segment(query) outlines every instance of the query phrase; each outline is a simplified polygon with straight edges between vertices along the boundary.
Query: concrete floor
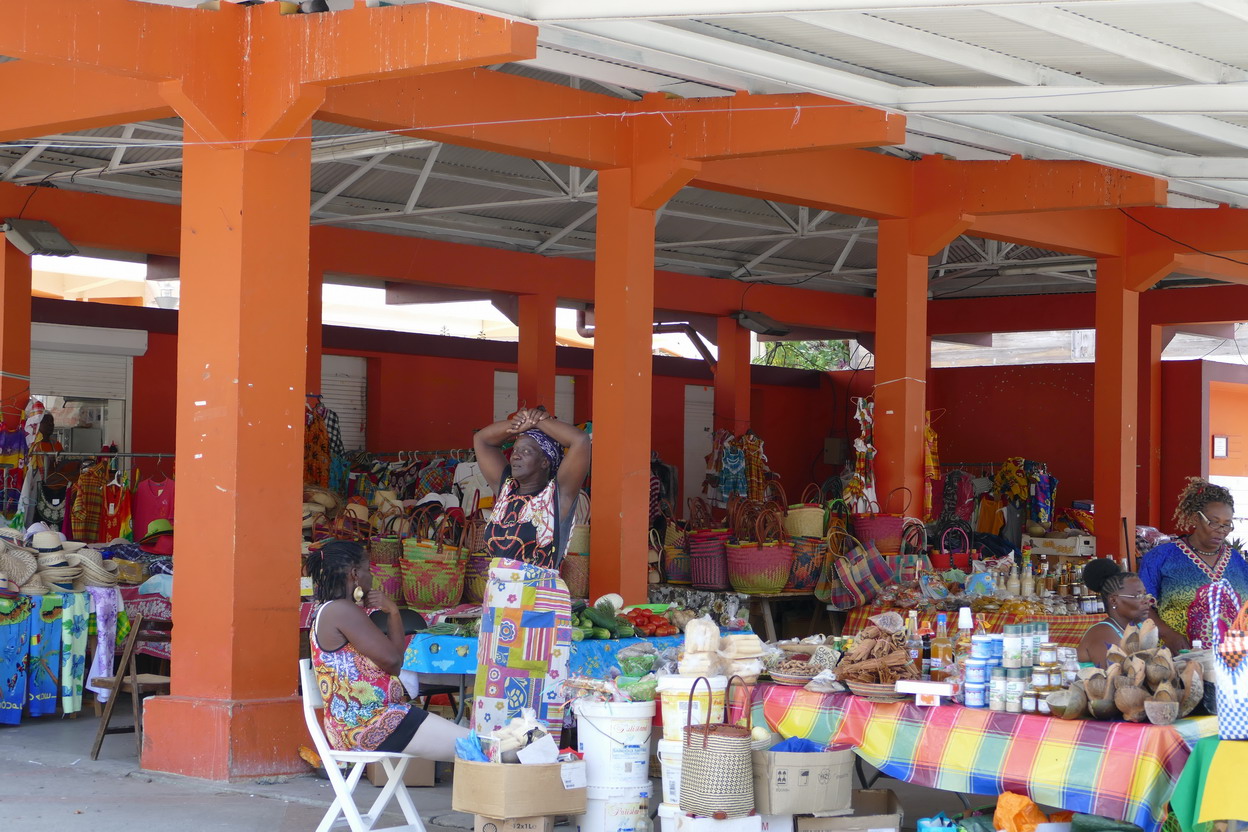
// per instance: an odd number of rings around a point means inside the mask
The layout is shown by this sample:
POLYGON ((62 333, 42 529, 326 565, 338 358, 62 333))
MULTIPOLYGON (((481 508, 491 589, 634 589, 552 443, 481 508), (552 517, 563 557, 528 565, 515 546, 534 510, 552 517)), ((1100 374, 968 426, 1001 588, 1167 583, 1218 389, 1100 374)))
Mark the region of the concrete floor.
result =
MULTIPOLYGON (((89 709, 74 720, 60 717, 25 719, 20 726, 0 726, 0 815, 13 830, 24 821, 52 822, 57 832, 172 829, 217 830, 314 830, 334 797, 328 782, 309 775, 269 783, 225 784, 139 770, 132 734, 106 736, 98 762, 88 756, 98 722, 89 709)), ((449 771, 437 786, 412 790, 413 799, 431 832, 457 832, 473 827, 473 817, 452 811, 449 771)), ((906 811, 906 827, 913 830, 916 819, 942 811, 952 814, 963 807, 956 795, 885 779, 878 786, 896 791, 906 811)), ((378 789, 365 782, 356 790, 362 802, 369 802, 378 789)), ((114 724, 123 724, 129 717, 128 703, 120 702, 114 724)), ((969 798, 974 806, 993 803, 996 796, 969 798)))

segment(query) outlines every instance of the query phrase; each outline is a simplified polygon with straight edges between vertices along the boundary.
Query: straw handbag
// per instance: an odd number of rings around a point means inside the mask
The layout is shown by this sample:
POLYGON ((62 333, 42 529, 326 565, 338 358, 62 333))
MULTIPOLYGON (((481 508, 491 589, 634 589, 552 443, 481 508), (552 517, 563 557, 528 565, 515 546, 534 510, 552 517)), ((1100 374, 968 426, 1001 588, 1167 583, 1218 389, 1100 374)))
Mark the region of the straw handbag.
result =
POLYGON ((806 487, 800 503, 789 506, 784 521, 784 530, 792 538, 802 537, 822 538, 826 530, 825 526, 826 512, 820 487, 814 482, 806 487))
POLYGON ((855 516, 853 522, 855 536, 860 540, 873 544, 879 552, 887 554, 896 554, 901 551, 905 520, 905 514, 912 500, 913 495, 909 488, 903 486, 892 490, 883 502, 886 507, 898 492, 905 491, 906 500, 899 514, 884 513, 880 503, 874 503, 876 511, 855 516))
MULTIPOLYGON (((694 697, 700 683, 705 682, 710 696, 710 681, 705 677, 698 677, 691 688, 683 741, 680 791, 680 808, 683 813, 719 819, 746 817, 754 813, 753 764, 751 746, 751 727, 738 727, 725 724, 693 725, 694 697)), ((744 683, 735 675, 728 683, 728 698, 730 702, 733 681, 744 683)), ((752 725, 750 708, 746 707, 747 726, 752 725)))
POLYGON ((754 595, 768 595, 777 594, 783 590, 791 573, 793 561, 793 548, 782 528, 781 507, 770 504, 757 513, 751 540, 746 540, 739 534, 739 542, 726 544, 727 571, 730 583, 737 592, 754 595))
MULTIPOLYGON (((853 598, 854 602, 853 606, 864 606, 870 604, 886 585, 893 583, 896 579, 895 574, 879 551, 872 544, 865 544, 859 539, 842 532, 839 536, 851 545, 845 547, 841 555, 834 560, 834 568, 844 587, 853 598)), ((836 536, 830 533, 829 538, 836 536)))
POLYGON ((567 586, 570 595, 574 598, 587 598, 589 591, 590 555, 572 552, 568 552, 560 566, 560 575, 567 586))
POLYGON ((491 555, 480 553, 474 553, 467 556, 465 575, 465 581, 462 602, 466 604, 480 604, 484 602, 490 564, 493 559, 491 555))
POLYGON ((795 537, 791 539, 793 553, 792 566, 788 580, 784 588, 785 591, 808 592, 815 590, 821 576, 826 557, 827 545, 823 537, 795 537))

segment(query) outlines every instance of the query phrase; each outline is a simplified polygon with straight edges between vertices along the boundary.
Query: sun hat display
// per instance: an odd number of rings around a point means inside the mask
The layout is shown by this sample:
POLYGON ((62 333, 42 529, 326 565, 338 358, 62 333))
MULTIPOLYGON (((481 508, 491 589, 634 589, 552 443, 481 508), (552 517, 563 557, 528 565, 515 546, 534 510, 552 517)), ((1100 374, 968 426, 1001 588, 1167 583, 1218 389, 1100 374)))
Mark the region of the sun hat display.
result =
POLYGON ((304 485, 303 503, 314 503, 322 506, 326 515, 331 519, 336 518, 342 511, 345 505, 344 499, 334 491, 314 485, 304 485))
POLYGON ((76 552, 86 547, 86 543, 65 540, 63 535, 54 531, 42 531, 36 533, 31 539, 30 548, 39 554, 42 563, 43 556, 59 553, 67 554, 76 552))
POLYGON ((86 547, 71 556, 71 560, 77 559, 77 564, 83 569, 83 579, 87 586, 106 587, 115 586, 118 582, 118 565, 111 560, 105 560, 99 551, 90 547, 86 547))
POLYGON ((0 574, 3 574, 20 586, 31 578, 38 570, 38 562, 36 557, 23 547, 10 546, 6 537, 0 544, 0 574))
POLYGON ((38 576, 48 587, 49 591, 72 592, 80 592, 85 591, 84 571, 77 553, 84 548, 87 544, 63 540, 61 534, 51 530, 36 532, 31 539, 31 546, 38 554, 38 576))
POLYGON ((42 596, 48 594, 49 590, 48 586, 37 571, 25 582, 20 584, 20 590, 22 594, 30 596, 42 596))
POLYGON ((169 519, 163 518, 159 518, 149 523, 146 534, 138 541, 141 543, 147 543, 160 536, 165 535, 172 535, 175 531, 172 523, 169 519))

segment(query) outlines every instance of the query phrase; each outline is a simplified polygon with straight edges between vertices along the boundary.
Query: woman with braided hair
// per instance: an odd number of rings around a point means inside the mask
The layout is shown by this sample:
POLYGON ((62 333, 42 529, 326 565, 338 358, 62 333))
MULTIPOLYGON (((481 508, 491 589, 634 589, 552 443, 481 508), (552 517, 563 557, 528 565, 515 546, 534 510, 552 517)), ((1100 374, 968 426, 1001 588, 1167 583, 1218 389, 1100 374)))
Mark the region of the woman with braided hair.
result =
POLYGON ((1098 558, 1089 562, 1083 569, 1082 578, 1086 586, 1102 598, 1107 618, 1089 628, 1078 647, 1079 662, 1089 662, 1105 668, 1108 646, 1120 643, 1128 626, 1142 624, 1150 615, 1155 603, 1137 574, 1123 571, 1112 558, 1098 558))
POLYGON ((1212 643, 1215 624, 1225 628, 1248 595, 1248 563, 1242 554, 1227 544, 1226 539, 1233 527, 1234 500, 1228 489, 1193 476, 1180 494, 1174 520, 1176 527, 1187 534, 1148 552, 1141 561, 1139 575, 1147 591, 1158 600, 1152 616, 1158 624, 1164 641, 1173 649, 1188 648, 1195 639, 1208 646, 1212 643), (1213 620, 1214 610, 1220 610, 1221 625, 1213 620))
POLYGON ((326 704, 324 726, 328 742, 338 750, 403 752, 438 761, 454 761, 454 740, 467 735, 469 730, 410 704, 399 675, 407 642, 399 609, 390 597, 374 589, 367 550, 354 541, 334 540, 314 549, 307 557, 307 568, 319 604, 310 635, 312 661, 321 694, 326 704), (388 615, 387 633, 382 631, 364 610, 377 609, 388 615))

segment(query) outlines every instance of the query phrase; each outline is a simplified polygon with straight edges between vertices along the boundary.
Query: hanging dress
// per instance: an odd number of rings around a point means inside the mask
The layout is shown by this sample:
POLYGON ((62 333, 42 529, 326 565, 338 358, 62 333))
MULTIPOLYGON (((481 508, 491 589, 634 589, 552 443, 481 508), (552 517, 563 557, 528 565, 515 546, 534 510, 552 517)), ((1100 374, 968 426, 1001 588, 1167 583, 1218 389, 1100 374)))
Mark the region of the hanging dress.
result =
MULTIPOLYGON (((172 522, 174 518, 175 492, 175 481, 167 478, 158 482, 153 479, 148 479, 140 483, 136 488, 132 499, 133 511, 133 526, 135 537, 140 539, 146 536, 150 523, 158 519, 166 519, 172 522)), ((147 550, 155 554, 168 555, 173 554, 173 535, 161 535, 147 545, 147 550)))
POLYGON ((111 542, 116 539, 133 540, 132 504, 131 493, 125 485, 107 485, 104 491, 104 503, 101 518, 101 528, 96 540, 100 542, 111 542))
POLYGON ((70 517, 71 532, 68 536, 72 540, 86 542, 99 542, 105 504, 105 489, 109 479, 109 473, 106 465, 101 464, 85 469, 79 474, 75 489, 75 497, 69 513, 70 517))
POLYGON ((329 478, 330 448, 330 439, 325 417, 319 408, 306 407, 305 415, 304 483, 328 488, 329 478))
POLYGON ((485 531, 486 552, 493 557, 488 574, 478 650, 479 666, 475 684, 472 724, 478 735, 487 736, 504 727, 526 707, 534 710, 553 736, 558 737, 562 728, 565 699, 561 688, 568 672, 571 649, 571 621, 570 592, 558 572, 567 544, 571 516, 557 522, 559 499, 557 480, 552 479, 541 492, 530 495, 519 495, 508 468, 494 506, 492 519, 485 531))

